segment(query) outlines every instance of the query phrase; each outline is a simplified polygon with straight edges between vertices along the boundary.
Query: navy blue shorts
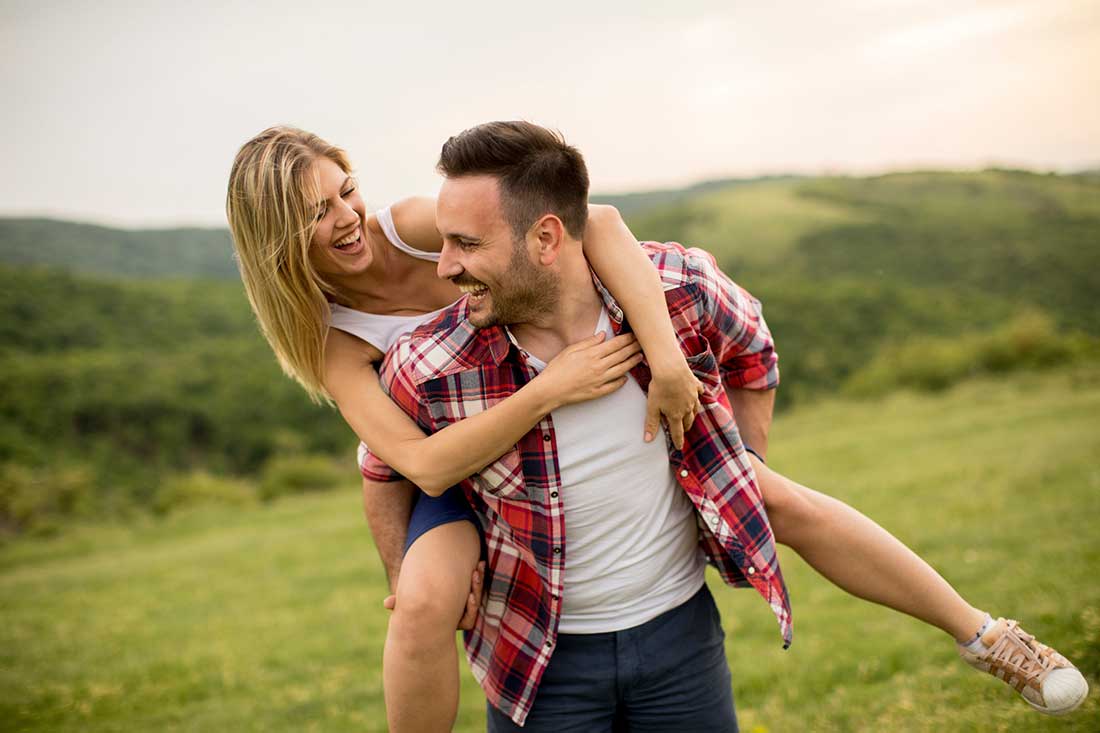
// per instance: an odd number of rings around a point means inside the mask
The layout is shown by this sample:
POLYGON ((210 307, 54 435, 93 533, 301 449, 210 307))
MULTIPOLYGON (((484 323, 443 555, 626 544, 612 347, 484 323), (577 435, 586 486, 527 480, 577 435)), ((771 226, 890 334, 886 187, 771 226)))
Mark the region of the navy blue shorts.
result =
POLYGON ((407 553, 414 541, 433 528, 453 522, 462 521, 471 521, 482 538, 483 557, 485 544, 480 524, 462 489, 458 487, 452 487, 439 497, 434 497, 419 491, 408 524, 404 553, 407 553))

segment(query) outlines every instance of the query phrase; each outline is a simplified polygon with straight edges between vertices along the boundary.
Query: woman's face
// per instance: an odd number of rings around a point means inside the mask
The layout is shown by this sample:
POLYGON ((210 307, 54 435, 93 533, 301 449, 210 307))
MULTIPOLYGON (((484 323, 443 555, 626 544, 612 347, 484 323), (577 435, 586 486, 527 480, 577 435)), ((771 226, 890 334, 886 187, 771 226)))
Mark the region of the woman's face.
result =
POLYGON ((329 158, 321 158, 316 165, 323 201, 317 202, 317 223, 312 239, 309 253, 310 261, 318 273, 325 275, 353 275, 363 272, 371 263, 373 256, 366 239, 364 225, 366 216, 364 203, 360 195, 357 182, 329 158))

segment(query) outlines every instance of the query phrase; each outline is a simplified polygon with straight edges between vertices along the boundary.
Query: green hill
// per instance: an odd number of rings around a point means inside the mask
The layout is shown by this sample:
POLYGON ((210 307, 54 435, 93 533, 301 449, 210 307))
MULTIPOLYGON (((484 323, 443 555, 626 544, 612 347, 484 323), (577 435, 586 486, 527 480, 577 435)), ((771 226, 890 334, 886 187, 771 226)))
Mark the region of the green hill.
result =
POLYGON ((235 279, 238 275, 232 255, 232 245, 228 230, 223 228, 182 228, 158 230, 124 230, 88 224, 37 218, 0 218, 0 262, 18 266, 45 265, 80 272, 129 277, 182 277, 235 279))
MULTIPOLYGON (((617 200, 640 238, 674 240, 710 249, 731 276, 761 299, 779 349, 783 381, 778 397, 781 410, 831 394, 878 395, 898 387, 940 389, 977 374, 1048 368, 1097 356, 1100 331, 1100 180, 1087 176, 1047 176, 1009 171, 973 173, 908 173, 869 178, 776 179, 716 182, 617 200)), ((311 405, 298 387, 282 375, 253 321, 232 264, 225 231, 180 230, 143 233, 40 220, 6 220, 0 228, 0 529, 33 527, 39 517, 155 503, 166 478, 208 473, 265 482, 277 459, 289 457, 316 468, 316 453, 347 460, 354 440, 335 411, 311 405)), ((216 491, 198 478, 194 492, 216 491)), ((278 471, 309 472, 278 464, 278 471)))
POLYGON ((726 272, 764 301, 765 314, 779 344, 785 380, 790 387, 779 392, 782 401, 840 387, 871 360, 915 337, 936 337, 947 340, 984 333, 1033 312, 1046 315, 1032 323, 1045 323, 1059 335, 1078 331, 1100 337, 1100 181, 1090 177, 1041 175, 1014 171, 989 171, 973 173, 921 172, 866 178, 826 178, 768 181, 757 184, 720 187, 627 216, 638 237, 681 242, 713 251, 726 272))
POLYGON ((752 283, 754 290, 815 288, 824 282, 843 280, 935 291, 943 290, 1039 307, 1052 313, 1061 324, 1100 334, 1100 308, 1096 308, 1100 284, 1100 181, 1086 177, 1043 175, 1013 171, 988 171, 976 173, 903 173, 870 178, 828 178, 782 181, 721 188, 629 216, 630 225, 640 237, 679 241, 711 250, 735 279, 752 283))

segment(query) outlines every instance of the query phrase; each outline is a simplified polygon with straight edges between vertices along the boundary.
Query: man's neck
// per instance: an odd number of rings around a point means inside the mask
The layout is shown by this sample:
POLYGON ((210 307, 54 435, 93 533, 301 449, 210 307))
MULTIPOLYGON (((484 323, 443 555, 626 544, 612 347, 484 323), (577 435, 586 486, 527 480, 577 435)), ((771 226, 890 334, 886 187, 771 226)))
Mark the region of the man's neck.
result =
POLYGON ((566 347, 592 335, 595 331, 604 302, 595 288, 589 267, 578 246, 574 256, 562 256, 559 260, 561 268, 560 295, 554 307, 523 323, 513 324, 509 328, 519 344, 527 351, 547 363, 566 347))

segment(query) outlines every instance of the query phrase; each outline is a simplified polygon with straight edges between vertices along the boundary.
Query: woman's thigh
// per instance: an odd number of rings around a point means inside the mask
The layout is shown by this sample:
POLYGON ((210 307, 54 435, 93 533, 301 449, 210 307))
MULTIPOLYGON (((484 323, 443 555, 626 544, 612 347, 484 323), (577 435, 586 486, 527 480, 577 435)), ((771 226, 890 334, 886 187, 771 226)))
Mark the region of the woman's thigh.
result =
POLYGON ((419 534, 409 546, 403 559, 397 587, 397 609, 430 611, 433 616, 452 617, 456 626, 461 617, 470 588, 472 575, 481 554, 481 529, 468 520, 459 519, 434 526, 419 534))

